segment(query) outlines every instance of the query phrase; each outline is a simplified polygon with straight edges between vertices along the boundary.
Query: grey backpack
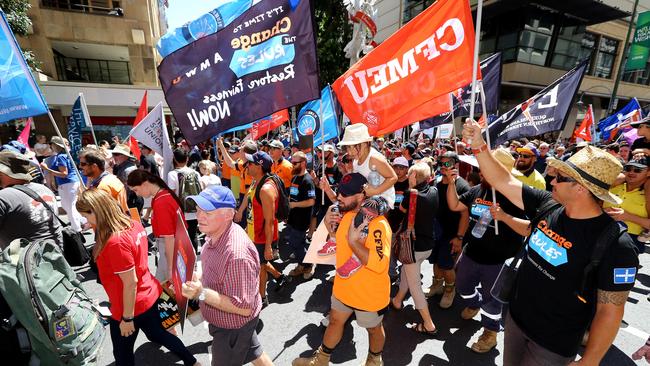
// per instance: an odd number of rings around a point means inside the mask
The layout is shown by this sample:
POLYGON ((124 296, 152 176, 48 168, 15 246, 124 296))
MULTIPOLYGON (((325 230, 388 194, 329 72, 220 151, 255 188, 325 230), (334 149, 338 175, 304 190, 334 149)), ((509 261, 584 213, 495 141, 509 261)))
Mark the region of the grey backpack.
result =
POLYGON ((29 365, 57 366, 62 365, 95 365, 105 335, 103 322, 98 310, 86 293, 76 275, 55 243, 48 241, 30 242, 24 239, 17 239, 1 252, 0 259, 0 291, 10 308, 16 321, 28 331, 31 348, 31 359, 29 365))

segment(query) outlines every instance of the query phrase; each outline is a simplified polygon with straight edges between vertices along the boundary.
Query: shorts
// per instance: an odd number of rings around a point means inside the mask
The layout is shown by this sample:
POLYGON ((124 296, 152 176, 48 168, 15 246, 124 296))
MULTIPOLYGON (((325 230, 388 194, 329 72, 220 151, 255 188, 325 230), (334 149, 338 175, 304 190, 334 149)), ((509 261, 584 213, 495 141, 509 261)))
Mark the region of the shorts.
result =
POLYGON ((451 244, 450 242, 451 238, 443 238, 436 241, 430 257, 428 258, 429 262, 433 264, 437 264, 442 270, 449 270, 453 269, 455 262, 453 257, 451 253, 451 244))
POLYGON ((331 297, 331 308, 335 310, 349 314, 355 313, 356 321, 359 326, 366 329, 370 328, 374 328, 380 325, 383 321, 383 317, 387 310, 387 307, 377 312, 370 312, 352 308, 344 304, 340 301, 333 295, 331 297))
MULTIPOLYGON (((264 250, 265 244, 259 244, 255 243, 254 245, 257 250, 259 259, 260 260, 260 264, 265 264, 269 262, 271 262, 274 260, 269 261, 265 259, 264 254, 264 250)), ((273 247, 271 248, 277 248, 278 246, 278 241, 274 241, 271 246, 273 247)))
POLYGON ((258 338, 256 328, 260 318, 256 317, 238 329, 226 329, 217 327, 211 324, 208 325, 209 333, 213 338, 211 347, 212 351, 212 365, 242 365, 247 364, 257 359, 262 356, 263 350, 258 338))

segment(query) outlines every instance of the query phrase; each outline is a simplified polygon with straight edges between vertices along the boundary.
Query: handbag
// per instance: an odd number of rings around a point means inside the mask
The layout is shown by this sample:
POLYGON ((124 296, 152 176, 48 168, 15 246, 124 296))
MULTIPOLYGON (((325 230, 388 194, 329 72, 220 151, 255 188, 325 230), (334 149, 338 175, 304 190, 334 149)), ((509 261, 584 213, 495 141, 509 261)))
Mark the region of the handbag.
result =
POLYGON ((69 224, 64 223, 47 203, 35 192, 31 189, 23 185, 16 185, 11 187, 26 194, 33 199, 38 201, 44 205, 59 222, 62 227, 63 246, 62 250, 63 250, 64 257, 70 266, 80 266, 86 264, 90 259, 90 254, 84 244, 86 241, 82 233, 74 231, 69 224))
POLYGON ((393 247, 393 255, 403 264, 411 264, 415 263, 414 246, 412 241, 415 237, 414 225, 417 202, 417 190, 410 190, 409 201, 409 206, 407 215, 406 228, 404 228, 404 223, 403 221, 395 237, 395 243, 393 247))

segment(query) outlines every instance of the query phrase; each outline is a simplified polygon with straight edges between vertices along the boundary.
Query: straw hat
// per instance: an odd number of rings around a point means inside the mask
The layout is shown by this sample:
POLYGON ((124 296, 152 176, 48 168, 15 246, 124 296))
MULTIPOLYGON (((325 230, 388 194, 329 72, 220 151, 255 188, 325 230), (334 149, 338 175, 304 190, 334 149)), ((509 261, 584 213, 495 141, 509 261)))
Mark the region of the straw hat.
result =
POLYGON ((585 187, 597 197, 601 200, 616 204, 620 204, 623 200, 617 196, 610 193, 609 189, 621 172, 623 167, 619 161, 610 154, 601 149, 591 146, 587 146, 572 156, 566 161, 557 160, 557 159, 548 160, 548 165, 556 169, 572 178, 585 187))
POLYGON ((29 159, 23 155, 8 150, 0 152, 0 172, 12 178, 20 180, 31 181, 32 177, 30 173, 31 168, 29 159))
POLYGON ((516 160, 508 150, 504 148, 499 148, 492 151, 493 157, 503 166, 510 171, 512 175, 517 176, 523 176, 523 174, 514 168, 516 160))
POLYGON ((53 136, 50 141, 50 144, 53 144, 61 148, 61 149, 65 149, 65 144, 66 140, 58 136, 53 136))
POLYGON ((118 154, 130 157, 132 156, 130 147, 128 145, 122 144, 117 144, 113 150, 110 152, 113 154, 118 154))
POLYGON ((372 141, 373 139, 369 134, 368 129, 366 125, 359 123, 358 123, 347 126, 345 129, 343 139, 337 145, 342 146, 356 145, 361 143, 368 142, 372 141))

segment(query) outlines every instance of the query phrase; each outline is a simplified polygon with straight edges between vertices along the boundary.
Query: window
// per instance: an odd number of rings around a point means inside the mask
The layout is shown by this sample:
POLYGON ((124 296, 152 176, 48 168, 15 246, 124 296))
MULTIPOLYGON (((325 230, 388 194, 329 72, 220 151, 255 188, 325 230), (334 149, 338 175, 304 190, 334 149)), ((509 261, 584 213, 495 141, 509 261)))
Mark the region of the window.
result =
MULTIPOLYGON (((570 26, 566 27, 562 27, 559 32, 557 41, 554 50, 550 66, 556 68, 568 70, 576 66, 581 61, 586 58, 592 61, 595 54, 596 44, 598 37, 595 33, 584 32, 584 26, 570 26)), ((589 66, 586 68, 589 70, 589 66)))
POLYGON ((647 62, 645 70, 627 71, 623 73, 622 81, 638 84, 645 85, 650 85, 650 62, 647 62))
POLYGON ((404 0, 403 15, 402 24, 405 24, 427 8, 436 1, 434 0, 404 0))
POLYGON ((107 14, 115 8, 120 8, 120 1, 114 0, 42 0, 41 5, 44 8, 50 8, 63 10, 78 11, 87 13, 102 14, 107 14))
POLYGON ((536 13, 531 13, 527 18, 524 26, 524 30, 520 33, 518 45, 517 61, 540 65, 545 65, 555 26, 554 19, 550 14, 536 13))
POLYGON ((619 41, 601 35, 599 44, 592 74, 597 77, 607 78, 611 78, 619 41))
POLYGON ((77 81, 95 83, 124 84, 131 84, 130 75, 129 63, 124 61, 113 61, 86 59, 69 58, 64 56, 55 50, 54 53, 55 64, 59 80, 64 81, 77 81))

